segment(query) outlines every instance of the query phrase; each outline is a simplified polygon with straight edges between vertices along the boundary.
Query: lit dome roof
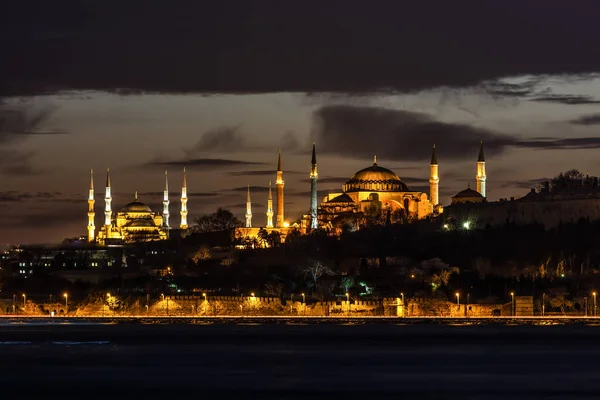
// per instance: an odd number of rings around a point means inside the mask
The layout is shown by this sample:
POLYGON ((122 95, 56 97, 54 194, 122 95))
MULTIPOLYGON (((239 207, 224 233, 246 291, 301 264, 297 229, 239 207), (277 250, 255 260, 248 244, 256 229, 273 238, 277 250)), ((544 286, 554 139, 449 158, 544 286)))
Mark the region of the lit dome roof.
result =
POLYGON ((403 192, 409 190, 405 183, 401 180, 399 176, 390 170, 377 165, 376 157, 372 166, 363 169, 355 173, 352 177, 344 186, 344 192, 357 191, 399 191, 403 192))
POLYGON ((152 211, 150 207, 143 203, 138 201, 134 201, 130 203, 129 203, 122 208, 120 212, 127 212, 146 213, 151 213, 152 211))

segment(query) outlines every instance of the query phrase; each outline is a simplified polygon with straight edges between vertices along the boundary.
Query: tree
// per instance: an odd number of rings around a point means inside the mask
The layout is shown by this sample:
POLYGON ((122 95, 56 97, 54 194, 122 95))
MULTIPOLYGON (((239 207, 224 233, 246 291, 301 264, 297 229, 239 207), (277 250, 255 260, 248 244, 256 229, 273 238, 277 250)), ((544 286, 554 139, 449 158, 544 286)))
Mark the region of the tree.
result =
POLYGON ((353 277, 349 276, 345 276, 341 279, 340 286, 340 287, 344 289, 345 292, 348 292, 350 288, 354 286, 355 285, 355 281, 353 277))
POLYGON ((226 209, 220 208, 214 213, 208 214, 195 219, 195 224, 194 229, 196 233, 230 231, 242 226, 242 222, 234 216, 232 212, 226 209))
POLYGON ((263 247, 268 246, 269 242, 269 232, 264 228, 260 228, 257 234, 257 236, 260 241, 260 247, 263 247))
POLYGON ((567 309, 573 307, 573 302, 567 298, 568 292, 563 288, 557 288, 551 290, 548 296, 548 300, 551 306, 555 308, 559 308, 563 315, 567 309))
POLYGON ((264 295, 274 297, 281 297, 281 296, 283 292, 284 286, 281 282, 271 281, 270 281, 265 283, 264 289, 263 291, 264 295))
POLYGON ((208 246, 203 245, 195 251, 192 255, 192 260, 197 264, 201 261, 209 260, 211 257, 211 252, 208 246))
POLYGON ((321 277, 324 275, 332 275, 335 273, 331 269, 326 266, 321 262, 316 260, 310 260, 308 268, 304 270, 305 275, 309 278, 311 283, 316 286, 319 279, 321 277))
POLYGON ((559 192, 567 190, 579 188, 583 187, 584 181, 584 174, 579 171, 575 169, 573 169, 559 174, 553 178, 550 183, 552 192, 559 192))

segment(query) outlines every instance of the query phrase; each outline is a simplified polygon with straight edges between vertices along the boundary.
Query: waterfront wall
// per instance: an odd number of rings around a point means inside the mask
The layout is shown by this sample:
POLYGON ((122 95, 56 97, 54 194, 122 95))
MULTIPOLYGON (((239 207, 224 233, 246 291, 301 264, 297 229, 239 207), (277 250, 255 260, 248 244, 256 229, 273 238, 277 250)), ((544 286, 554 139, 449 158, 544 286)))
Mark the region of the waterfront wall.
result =
MULTIPOLYGON (((165 296, 152 299, 145 297, 119 299, 118 295, 107 298, 88 299, 88 301, 68 304, 68 310, 64 302, 38 303, 31 301, 16 303, 11 300, 0 300, 0 315, 51 315, 52 311, 57 316, 65 315, 78 316, 133 316, 137 315, 166 316, 329 316, 387 316, 410 317, 486 317, 511 315, 511 303, 503 304, 458 304, 446 301, 433 299, 407 299, 404 305, 401 298, 386 298, 378 300, 346 300, 315 302, 305 302, 298 298, 283 300, 271 297, 229 296, 165 296)), ((519 316, 533 315, 533 308, 518 307, 516 311, 519 316)))

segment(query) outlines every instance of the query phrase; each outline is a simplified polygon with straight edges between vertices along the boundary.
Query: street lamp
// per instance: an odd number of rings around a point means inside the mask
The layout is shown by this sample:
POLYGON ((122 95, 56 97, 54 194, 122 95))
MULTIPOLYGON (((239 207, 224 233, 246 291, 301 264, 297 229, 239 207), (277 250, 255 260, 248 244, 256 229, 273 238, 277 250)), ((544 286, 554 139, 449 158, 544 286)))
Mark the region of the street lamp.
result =
POLYGON ((349 294, 350 293, 346 292, 346 295, 348 307, 348 317, 350 314, 350 309, 349 294))
POLYGON ((546 315, 545 314, 545 293, 543 293, 542 296, 542 316, 546 315))
POLYGON ((68 294, 66 293, 64 293, 63 296, 65 299, 65 306, 67 312, 68 309, 68 294))
POLYGON ((591 294, 593 295, 594 307, 594 315, 596 318, 597 314, 597 306, 596 297, 597 293, 595 291, 591 294))
POLYGON ((305 293, 300 294, 302 295, 303 299, 303 306, 304 316, 306 313, 306 306, 305 293))
POLYGON ((207 295, 206 293, 202 293, 202 295, 204 299, 204 315, 206 316, 207 299, 207 295))
POLYGON ((510 293, 511 297, 511 316, 514 316, 515 315, 514 304, 514 292, 512 292, 510 293))
POLYGON ((457 291, 455 294, 457 301, 457 305, 460 309, 460 295, 457 291))
POLYGON ((25 309, 26 303, 26 297, 27 297, 25 293, 22 294, 24 307, 25 309))

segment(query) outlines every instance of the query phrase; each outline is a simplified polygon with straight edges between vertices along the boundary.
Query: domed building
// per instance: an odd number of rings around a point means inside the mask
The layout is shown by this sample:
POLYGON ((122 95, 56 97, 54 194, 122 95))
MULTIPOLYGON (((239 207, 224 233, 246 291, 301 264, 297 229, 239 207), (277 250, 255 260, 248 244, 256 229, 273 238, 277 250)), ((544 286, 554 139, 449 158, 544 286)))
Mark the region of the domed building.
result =
POLYGON ((337 229, 342 225, 346 225, 358 227, 360 219, 368 216, 379 217, 390 215, 391 220, 400 218, 410 220, 426 218, 434 213, 434 205, 430 201, 426 193, 417 191, 411 191, 398 175, 392 171, 377 164, 376 156, 372 165, 357 172, 342 186, 342 192, 332 193, 325 196, 318 209, 318 226, 327 229, 337 229))
MULTIPOLYGON (((101 245, 120 244, 164 240, 168 239, 170 230, 169 219, 169 206, 168 183, 165 171, 165 184, 162 213, 154 212, 148 205, 138 200, 137 191, 133 201, 122 207, 119 212, 113 215, 110 176, 111 172, 107 171, 106 189, 105 193, 104 222, 96 234, 95 218, 93 172, 90 177, 90 187, 88 201, 88 241, 101 245)), ((184 168, 183 183, 181 197, 181 218, 180 229, 183 231, 187 230, 187 193, 185 173, 184 168)))
POLYGON ((482 194, 468 187, 468 188, 463 190, 459 192, 455 195, 451 197, 451 204, 453 205, 457 204, 472 203, 482 203, 486 200, 482 194))

